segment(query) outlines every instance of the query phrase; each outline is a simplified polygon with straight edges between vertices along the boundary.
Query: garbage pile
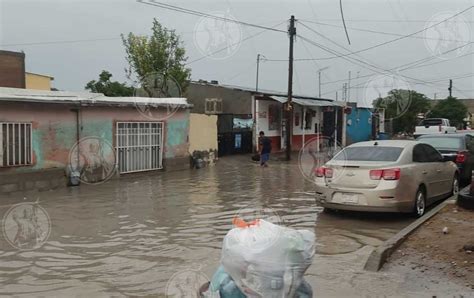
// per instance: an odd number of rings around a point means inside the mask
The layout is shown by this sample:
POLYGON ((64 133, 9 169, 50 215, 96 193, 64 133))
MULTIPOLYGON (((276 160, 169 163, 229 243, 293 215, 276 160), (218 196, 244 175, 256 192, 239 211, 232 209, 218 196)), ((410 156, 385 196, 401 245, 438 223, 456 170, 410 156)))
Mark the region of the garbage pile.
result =
POLYGON ((233 220, 235 227, 224 237, 222 252, 221 265, 215 273, 207 290, 202 297, 241 298, 265 297, 273 298, 294 297, 303 298, 312 297, 312 289, 303 277, 306 270, 311 265, 314 252, 315 236, 313 232, 302 230, 297 230, 280 226, 264 220, 258 219, 250 223, 237 218, 233 220))

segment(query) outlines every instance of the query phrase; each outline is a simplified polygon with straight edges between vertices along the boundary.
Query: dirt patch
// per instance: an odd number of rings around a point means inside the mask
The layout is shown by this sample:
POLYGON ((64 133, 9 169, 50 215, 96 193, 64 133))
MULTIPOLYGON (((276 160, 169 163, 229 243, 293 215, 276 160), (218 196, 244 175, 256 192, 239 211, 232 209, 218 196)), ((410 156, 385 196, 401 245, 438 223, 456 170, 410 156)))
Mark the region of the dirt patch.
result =
POLYGON ((431 219, 424 224, 409 237, 390 258, 388 262, 395 262, 402 263, 406 266, 410 266, 412 270, 418 270, 425 274, 439 274, 457 283, 462 284, 474 290, 474 251, 470 250, 469 246, 474 244, 474 212, 457 206, 453 204, 449 204, 431 219))

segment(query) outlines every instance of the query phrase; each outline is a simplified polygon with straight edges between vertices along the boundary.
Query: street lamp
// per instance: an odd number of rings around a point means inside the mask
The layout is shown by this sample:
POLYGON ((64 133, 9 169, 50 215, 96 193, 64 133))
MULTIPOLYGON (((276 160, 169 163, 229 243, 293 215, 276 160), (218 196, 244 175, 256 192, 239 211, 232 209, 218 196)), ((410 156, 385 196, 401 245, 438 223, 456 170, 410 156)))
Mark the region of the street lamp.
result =
POLYGON ((319 98, 321 98, 321 72, 328 69, 330 67, 328 66, 326 67, 325 67, 318 69, 319 85, 319 98))

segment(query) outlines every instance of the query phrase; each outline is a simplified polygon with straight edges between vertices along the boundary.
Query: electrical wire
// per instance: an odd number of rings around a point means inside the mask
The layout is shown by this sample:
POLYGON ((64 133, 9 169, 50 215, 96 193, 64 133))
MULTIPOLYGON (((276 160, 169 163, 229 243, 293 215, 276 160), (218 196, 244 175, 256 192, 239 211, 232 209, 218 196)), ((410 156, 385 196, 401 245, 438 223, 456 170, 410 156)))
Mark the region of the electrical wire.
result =
MULTIPOLYGON (((367 69, 369 69, 378 73, 382 75, 393 75, 401 77, 412 82, 418 82, 419 85, 432 85, 434 84, 420 79, 419 79, 397 73, 394 73, 389 70, 383 69, 380 68, 364 61, 354 58, 350 58, 344 57, 344 60, 346 60, 352 63, 367 69), (367 65, 373 68, 377 68, 377 70, 371 69, 366 66, 367 65), (354 60, 356 61, 358 62, 354 62, 354 60)), ((321 49, 330 53, 334 53, 339 54, 337 51, 333 50, 306 38, 303 36, 299 35, 299 38, 305 40, 311 44, 321 49)), ((361 85, 357 85, 353 87, 360 86, 361 85)), ((335 91, 331 91, 331 93, 333 92, 335 91)), ((339 90, 341 89, 336 89, 339 90)))
POLYGON ((342 22, 344 27, 345 32, 349 45, 351 44, 347 29, 345 22, 344 15, 343 11, 342 0, 339 1, 340 6, 340 10, 342 22))
POLYGON ((177 12, 208 18, 228 22, 230 22, 246 26, 262 29, 278 32, 287 33, 287 31, 268 27, 256 24, 254 24, 233 19, 222 17, 217 16, 194 10, 188 9, 181 7, 152 0, 146 1, 148 0, 137 0, 138 3, 149 5, 177 12))
MULTIPOLYGON (((189 65, 196 62, 200 61, 208 57, 212 56, 228 49, 229 48, 244 42, 262 34, 268 30, 265 29, 247 37, 237 42, 227 46, 215 51, 196 59, 189 62, 184 65, 189 65)), ((281 25, 286 22, 286 20, 280 23, 270 28, 275 28, 281 25)))
MULTIPOLYGON (((456 17, 474 8, 474 6, 471 6, 467 8, 441 21, 417 31, 388 41, 371 46, 360 50, 356 51, 343 55, 337 55, 333 57, 329 57, 325 59, 339 58, 356 54, 360 53, 380 47, 389 44, 415 35, 425 31, 438 25, 456 17)), ((311 30, 315 30, 311 28, 311 30)), ((302 24, 304 23, 299 22, 302 24)), ((309 25, 308 28, 310 28, 309 25)))
MULTIPOLYGON (((365 32, 383 35, 392 36, 403 37, 407 35, 405 34, 390 32, 381 31, 369 29, 353 27, 346 27, 349 29, 355 31, 365 32)), ((415 36, 409 36, 409 38, 411 38, 425 40, 447 41, 454 42, 466 42, 465 40, 461 41, 460 40, 446 39, 431 37, 418 36, 414 35, 415 36)), ((299 20, 308 23, 336 28, 343 28, 343 26, 336 25, 320 22, 309 20, 303 19, 299 20)))

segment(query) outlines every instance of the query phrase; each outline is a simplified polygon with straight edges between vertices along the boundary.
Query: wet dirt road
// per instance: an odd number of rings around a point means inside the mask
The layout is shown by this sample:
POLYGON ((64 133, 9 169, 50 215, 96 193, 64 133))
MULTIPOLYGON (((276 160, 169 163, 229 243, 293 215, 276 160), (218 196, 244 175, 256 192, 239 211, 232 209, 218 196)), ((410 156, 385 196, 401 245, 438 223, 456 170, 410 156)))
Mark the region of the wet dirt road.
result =
MULTIPOLYGON (((222 239, 230 228, 232 219, 241 208, 248 206, 270 208, 278 213, 285 225, 315 231, 317 238, 317 253, 306 277, 316 294, 323 296, 354 296, 370 294, 403 294, 405 278, 397 273, 367 273, 361 269, 372 249, 410 223, 413 218, 397 215, 348 214, 323 213, 315 204, 313 184, 303 179, 296 162, 288 163, 272 162, 269 168, 261 168, 249 161, 247 156, 220 159, 217 166, 199 170, 172 172, 150 175, 131 176, 96 186, 92 185, 27 195, 27 202, 38 200, 51 219, 51 233, 46 243, 40 248, 28 251, 15 249, 2 237, 0 243, 0 294, 6 295, 107 296, 164 295, 167 282, 174 273, 184 270, 199 270, 210 277, 219 264, 222 239)), ((12 205, 24 201, 22 194, 0 199, 0 215, 3 216, 12 205)))

